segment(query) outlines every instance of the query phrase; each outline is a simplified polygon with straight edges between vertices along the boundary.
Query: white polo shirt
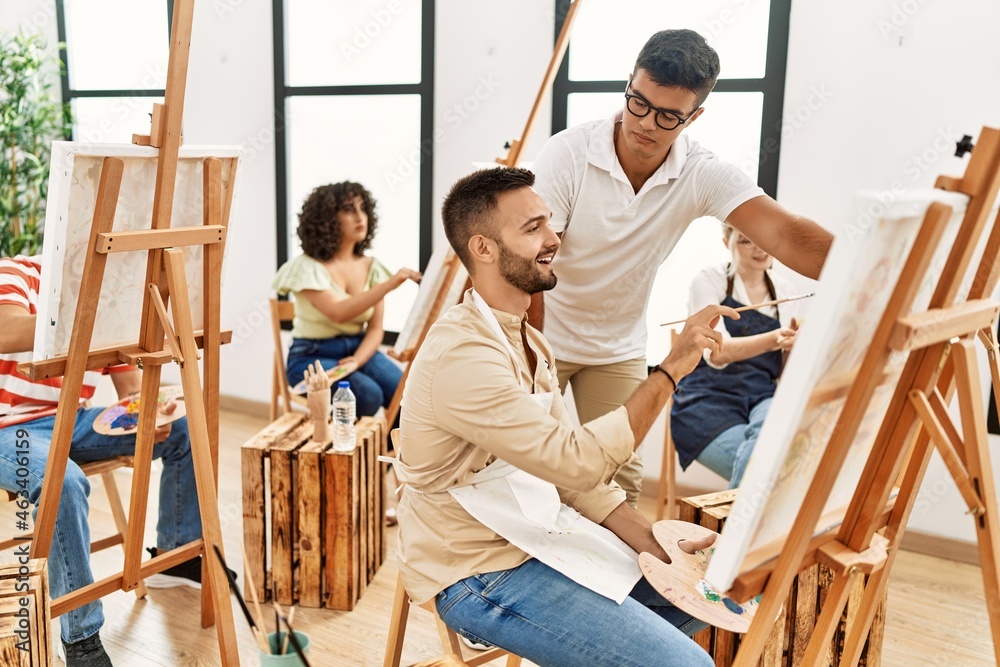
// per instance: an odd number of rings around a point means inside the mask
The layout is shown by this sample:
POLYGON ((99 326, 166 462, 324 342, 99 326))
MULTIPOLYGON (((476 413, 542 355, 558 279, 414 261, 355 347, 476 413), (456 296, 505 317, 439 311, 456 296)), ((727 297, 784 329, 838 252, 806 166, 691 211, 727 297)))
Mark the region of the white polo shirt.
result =
POLYGON ((551 227, 557 232, 565 232, 552 266, 559 283, 545 295, 545 334, 559 361, 599 365, 645 357, 646 347, 646 310, 656 273, 692 220, 709 215, 724 221, 734 209, 748 200, 764 194, 744 173, 682 135, 677 138, 665 161, 636 194, 614 153, 614 126, 621 118, 621 111, 608 120, 590 122, 558 133, 546 143, 532 167, 536 175, 535 189, 553 212, 551 227))

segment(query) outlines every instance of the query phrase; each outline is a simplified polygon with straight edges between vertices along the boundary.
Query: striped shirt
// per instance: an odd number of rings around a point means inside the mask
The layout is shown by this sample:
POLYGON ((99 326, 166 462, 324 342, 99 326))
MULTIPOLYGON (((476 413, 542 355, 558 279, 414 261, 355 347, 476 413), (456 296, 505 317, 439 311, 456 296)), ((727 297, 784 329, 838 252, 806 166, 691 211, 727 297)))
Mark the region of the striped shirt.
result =
MULTIPOLYGON (((33 381, 17 371, 17 364, 32 360, 32 352, 0 354, 0 428, 55 414, 62 385, 62 377, 33 381)), ((36 258, 18 256, 13 258, 0 258, 0 306, 19 306, 32 315, 36 315, 39 292, 41 267, 36 258)), ((95 388, 101 376, 99 372, 88 371, 85 375, 81 393, 81 403, 94 395, 95 388)), ((131 369, 126 366, 123 370, 131 369)))

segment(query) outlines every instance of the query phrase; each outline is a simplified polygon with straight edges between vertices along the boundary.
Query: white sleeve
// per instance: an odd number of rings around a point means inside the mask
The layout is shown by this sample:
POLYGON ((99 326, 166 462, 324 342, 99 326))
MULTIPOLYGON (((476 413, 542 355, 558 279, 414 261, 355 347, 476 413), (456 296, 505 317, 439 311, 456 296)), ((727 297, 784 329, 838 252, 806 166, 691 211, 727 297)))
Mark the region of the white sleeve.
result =
POLYGON ((549 139, 543 147, 532 165, 532 169, 536 177, 534 188, 553 213, 549 225, 555 233, 562 233, 567 227, 575 196, 575 161, 571 150, 565 138, 558 134, 549 139))
POLYGON ((699 191, 703 214, 725 221, 737 207, 753 198, 765 195, 764 191, 736 166, 721 160, 712 155, 699 163, 698 177, 699 191))

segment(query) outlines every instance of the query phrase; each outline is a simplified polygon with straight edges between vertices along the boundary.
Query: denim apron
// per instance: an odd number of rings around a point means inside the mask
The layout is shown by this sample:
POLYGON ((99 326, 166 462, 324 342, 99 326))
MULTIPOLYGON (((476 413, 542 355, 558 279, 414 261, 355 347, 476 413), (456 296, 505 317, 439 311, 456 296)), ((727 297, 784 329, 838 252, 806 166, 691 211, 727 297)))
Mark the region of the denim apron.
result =
MULTIPOLYGON (((671 412, 671 432, 682 468, 686 469, 716 437, 735 425, 748 423, 750 410, 761 401, 773 396, 782 367, 782 352, 778 350, 764 353, 745 360, 732 362, 723 369, 712 368, 703 358, 692 373, 680 381, 671 412)), ((775 330, 781 326, 779 320, 765 315, 756 310, 742 311, 740 320, 724 319, 726 329, 733 338, 755 335, 775 330)), ((726 296, 721 305, 737 308, 744 306, 732 297, 734 278, 728 277, 726 296)), ((771 299, 777 299, 771 278, 764 274, 771 299)))

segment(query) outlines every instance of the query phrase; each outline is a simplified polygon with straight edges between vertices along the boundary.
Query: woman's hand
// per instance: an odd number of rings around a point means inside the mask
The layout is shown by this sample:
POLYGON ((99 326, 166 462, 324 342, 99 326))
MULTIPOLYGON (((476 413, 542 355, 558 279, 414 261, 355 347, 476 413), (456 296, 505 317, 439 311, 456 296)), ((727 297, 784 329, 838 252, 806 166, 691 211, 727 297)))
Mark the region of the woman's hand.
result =
POLYGON ((332 377, 339 375, 340 371, 337 369, 348 368, 350 372, 354 372, 359 368, 360 364, 356 357, 352 356, 346 357, 339 360, 338 365, 329 371, 328 374, 332 377))
POLYGON ((792 348, 796 337, 796 329, 788 327, 782 327, 773 331, 775 350, 788 351, 792 348))
POLYGON ((409 280, 419 284, 422 278, 422 273, 406 268, 400 268, 389 280, 393 290, 409 280))

